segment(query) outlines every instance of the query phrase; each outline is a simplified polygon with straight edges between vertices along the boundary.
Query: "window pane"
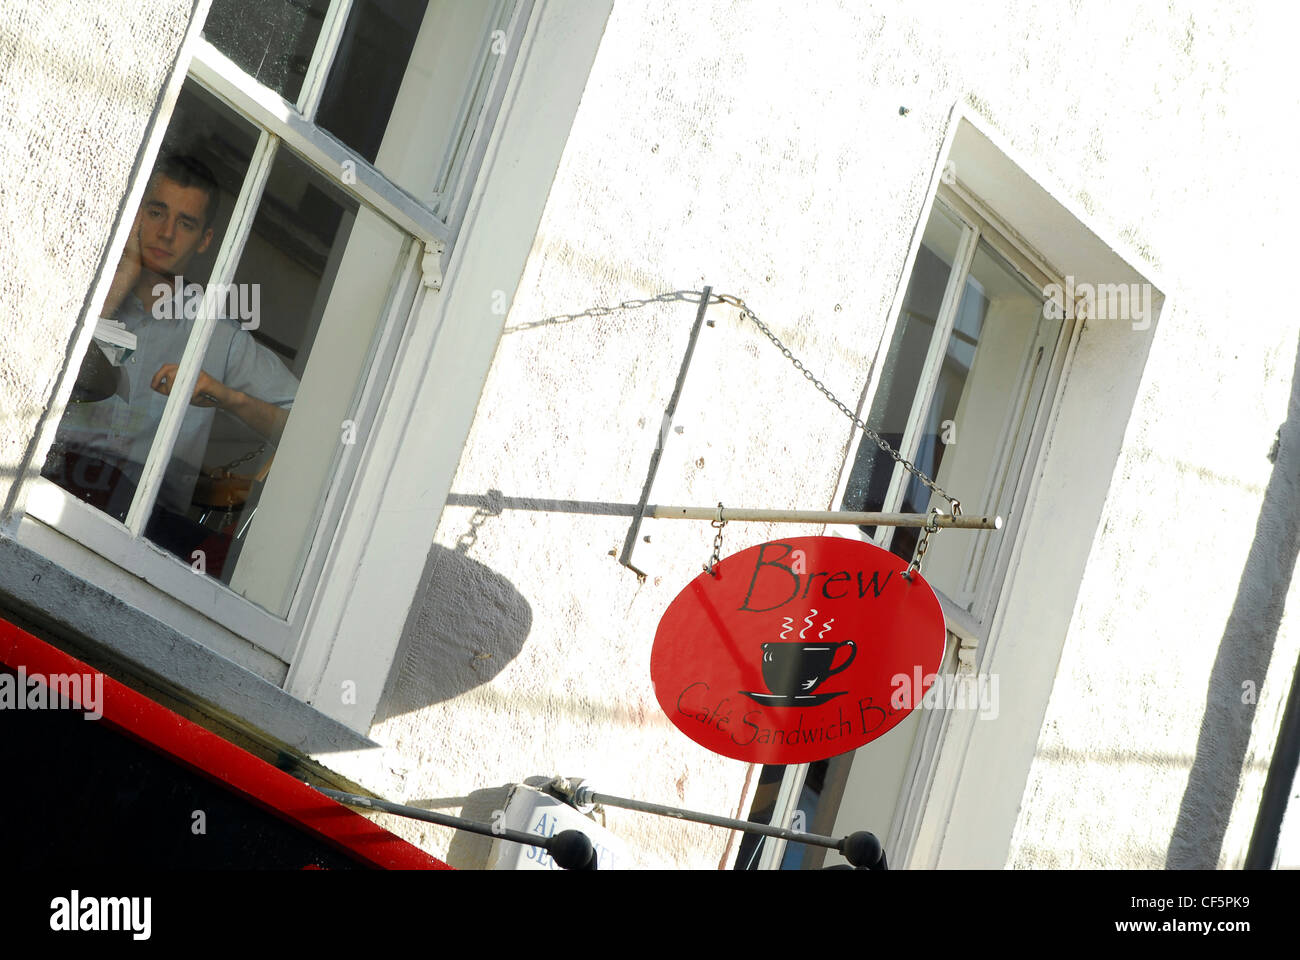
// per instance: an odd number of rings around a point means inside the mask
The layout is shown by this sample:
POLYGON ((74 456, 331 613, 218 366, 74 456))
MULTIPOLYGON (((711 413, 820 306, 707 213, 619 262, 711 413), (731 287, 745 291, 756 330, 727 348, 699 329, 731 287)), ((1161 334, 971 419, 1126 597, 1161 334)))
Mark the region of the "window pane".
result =
MULTIPOLYGON (((761 770, 748 821, 766 825, 772 823, 781 782, 787 767, 783 765, 764 765, 761 770)), ((757 869, 764 839, 760 834, 744 833, 741 838, 737 857, 733 869, 738 870, 750 870, 757 869)))
POLYGON ((291 103, 297 101, 330 0, 214 0, 203 30, 203 36, 229 58, 261 83, 274 90, 291 103))
POLYGON ((459 0, 355 0, 318 109, 316 122, 376 166, 384 174, 418 198, 428 203, 441 190, 473 127, 488 77, 497 60, 492 51, 494 41, 500 51, 501 39, 491 35, 507 23, 513 2, 464 3, 459 0))
MULTIPOLYGON (((179 364, 193 318, 171 310, 174 298, 160 293, 206 284, 221 237, 225 231, 259 134, 191 81, 183 87, 165 136, 157 170, 145 192, 133 245, 129 244, 117 269, 118 278, 139 274, 128 290, 115 284, 105 303, 105 311, 120 327, 114 330, 102 320, 79 375, 73 398, 60 424, 42 475, 122 522, 134 497, 167 397, 152 385, 167 364, 179 364), (124 338, 135 343, 131 350, 118 343, 124 338), (206 227, 199 220, 212 216, 206 227)), ((165 492, 183 498, 189 469, 184 462, 173 461, 164 478, 165 492)))
MULTIPOLYGON (((962 502, 966 512, 1006 512, 1013 491, 1014 473, 1023 458, 1030 429, 1046 377, 1047 361, 1062 324, 1044 318, 1043 295, 982 240, 977 248, 935 390, 923 426, 915 464, 962 502)), ((941 538, 938 549, 926 553, 926 579, 968 610, 974 601, 984 553, 992 542, 988 532, 969 531, 959 537, 941 538)), ((948 505, 912 477, 901 510, 926 513, 934 505, 946 510, 948 505)), ((890 550, 910 561, 921 531, 912 528, 897 528, 890 550)))
MULTIPOLYGON (((836 766, 841 779, 851 754, 843 754, 838 757, 816 761, 808 765, 795 812, 788 827, 803 832, 827 835, 834 825, 834 812, 823 800, 836 766)), ((748 820, 755 823, 771 824, 781 783, 786 774, 797 768, 781 765, 767 765, 762 768, 748 820)), ((799 843, 787 842, 779 868, 785 870, 809 869, 824 858, 824 848, 799 843)), ((765 843, 776 842, 759 834, 745 833, 741 838, 734 870, 757 870, 765 843)))
POLYGON ((202 551, 203 570, 274 613, 285 614, 322 514, 325 492, 346 444, 356 442, 355 406, 393 281, 393 272, 406 239, 391 224, 354 202, 286 148, 280 148, 234 280, 223 301, 228 306, 205 355, 204 371, 216 384, 212 392, 224 401, 218 406, 190 406, 181 433, 190 439, 193 480, 186 490, 160 493, 159 508, 173 515, 167 538, 156 541, 189 563, 193 551, 202 551))
MULTIPOLYGON (((815 832, 813 825, 823 794, 830 760, 819 760, 809 764, 796 809, 804 816, 792 818, 792 829, 797 825, 802 824, 802 832, 809 833, 815 832)), ((782 858, 780 870, 796 870, 808 868, 816 856, 823 848, 812 847, 806 844, 787 842, 782 858)))
MULTIPOLYGON (((920 440, 912 459, 914 465, 929 477, 935 478, 946 448, 943 440, 946 424, 951 424, 971 367, 976 345, 979 341, 988 304, 973 265, 962 294, 929 407, 920 426, 920 440)), ((929 490, 913 475, 908 481, 901 512, 926 512, 929 490)), ((909 560, 920 533, 917 528, 898 528, 893 535, 891 550, 909 560)), ((975 258, 976 265, 987 264, 987 245, 981 240, 975 258)))
POLYGON ((377 158, 428 4, 427 0, 403 0, 399 3, 383 3, 376 0, 358 0, 354 4, 318 111, 317 122, 373 164, 377 158))
MULTIPOLYGON (((896 450, 901 448, 903 435, 934 334, 939 312, 964 230, 961 224, 936 207, 923 235, 896 328, 875 393, 872 406, 864 421, 896 450)), ((895 461, 868 438, 862 437, 843 498, 842 509, 852 511, 882 511, 895 461)), ((863 528, 869 536, 874 536, 876 528, 863 528)))

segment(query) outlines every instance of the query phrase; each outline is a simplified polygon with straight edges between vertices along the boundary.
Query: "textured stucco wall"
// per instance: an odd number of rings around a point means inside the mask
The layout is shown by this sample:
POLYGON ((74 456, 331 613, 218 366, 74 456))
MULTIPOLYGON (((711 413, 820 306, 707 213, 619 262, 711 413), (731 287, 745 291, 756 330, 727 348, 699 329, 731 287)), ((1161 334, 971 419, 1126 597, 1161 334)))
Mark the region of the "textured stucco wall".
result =
POLYGON ((1264 277, 1287 275, 1297 247, 1289 238, 1296 211, 1292 176, 1278 158, 1294 151, 1297 94, 1283 75, 1297 14, 1288 8, 1225 4, 1168 13, 1153 6, 1118 18, 1113 30, 1079 16, 1062 31, 1095 51, 1110 51, 1133 70, 1088 71, 1093 92, 1078 107, 1097 114, 1073 136, 1087 148, 1077 175, 1099 216, 1124 228, 1160 263, 1172 303, 1161 319, 1079 596, 1007 862, 1015 866, 1238 867, 1245 855, 1286 691, 1300 650, 1292 575, 1297 543, 1297 329, 1264 277), (1269 456, 1281 427, 1282 448, 1269 456))
POLYGON ((166 0, 146 4, 117 0, 89 3, 72 0, 14 0, 0 6, 0 345, 0 504, 6 503, 16 470, 21 469, 50 400, 111 233, 148 124, 191 15, 193 0, 166 0))
MULTIPOLYGON (((1283 76, 1284 10, 1225 2, 1183 11, 1165 4, 906 4, 709 2, 651 5, 619 1, 614 8, 426 570, 428 586, 408 625, 405 654, 374 735, 405 755, 405 795, 487 815, 499 785, 537 775, 583 775, 612 792, 735 814, 749 771, 689 744, 658 711, 647 673, 656 618, 707 557, 707 525, 661 525, 660 561, 643 584, 615 561, 629 521, 600 510, 636 501, 693 316, 685 303, 585 314, 592 307, 703 284, 741 295, 839 395, 856 400, 864 388, 953 103, 971 107, 1107 235, 1121 237, 1158 267, 1170 293, 1083 580, 1036 755, 1014 829, 1006 823, 1000 850, 977 864, 1164 866, 1179 813, 1211 835, 1231 827, 1224 863, 1240 855, 1265 757, 1297 646, 1294 614, 1262 632, 1248 614, 1229 619, 1274 465, 1266 458, 1290 397, 1297 337, 1265 278, 1288 275, 1284 244, 1296 208, 1285 168, 1297 95, 1283 76), (1261 699, 1248 715, 1228 711, 1217 723, 1254 732, 1243 787, 1187 788, 1208 691, 1240 686, 1212 665, 1224 640, 1245 645, 1261 699), (507 498, 500 514, 474 510, 495 489, 507 498), (574 513, 519 499, 587 501, 574 513)), ((697 431, 668 452, 658 501, 811 507, 829 505, 847 444, 846 422, 732 311, 717 307, 719 351, 691 373, 697 431)), ((728 835, 613 810, 609 824, 653 862, 712 868, 724 858, 728 835)), ((730 526, 727 550, 760 541, 772 531, 730 526)), ((448 835, 408 828, 421 841, 446 852, 448 835)), ((479 847, 452 845, 452 860, 479 863, 479 847)), ((1211 733, 1203 755, 1233 739, 1211 733)), ((1089 333, 1084 333, 1079 370, 1088 371, 1089 333)), ((1081 374, 1066 389, 1087 391, 1081 374)))

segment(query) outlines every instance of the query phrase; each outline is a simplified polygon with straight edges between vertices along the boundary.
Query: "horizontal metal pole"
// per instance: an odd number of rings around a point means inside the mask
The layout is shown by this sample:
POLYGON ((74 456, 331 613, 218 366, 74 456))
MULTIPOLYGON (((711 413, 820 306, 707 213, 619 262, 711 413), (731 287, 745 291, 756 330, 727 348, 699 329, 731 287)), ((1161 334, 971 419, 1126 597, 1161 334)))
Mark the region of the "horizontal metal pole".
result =
POLYGON ((312 784, 307 784, 324 795, 344 804, 364 807, 453 828, 490 837, 504 839, 530 846, 536 846, 548 849, 549 838, 508 828, 491 825, 445 814, 441 814, 376 798, 366 797, 312 784))
MULTIPOLYGON (((722 518, 726 521, 739 521, 861 525, 868 526, 924 527, 931 521, 930 515, 910 513, 882 513, 839 511, 806 511, 723 507, 722 518)), ((656 519, 715 520, 718 515, 718 507, 667 506, 655 505, 647 509, 647 514, 656 519)), ((940 514, 935 522, 939 528, 976 529, 996 530, 1002 528, 1001 516, 952 515, 940 514)))
POLYGON ((594 792, 584 787, 579 787, 574 798, 580 804, 601 804, 685 820, 783 839, 788 841, 820 846, 839 850, 843 840, 821 835, 807 834, 754 822, 734 819, 594 792))

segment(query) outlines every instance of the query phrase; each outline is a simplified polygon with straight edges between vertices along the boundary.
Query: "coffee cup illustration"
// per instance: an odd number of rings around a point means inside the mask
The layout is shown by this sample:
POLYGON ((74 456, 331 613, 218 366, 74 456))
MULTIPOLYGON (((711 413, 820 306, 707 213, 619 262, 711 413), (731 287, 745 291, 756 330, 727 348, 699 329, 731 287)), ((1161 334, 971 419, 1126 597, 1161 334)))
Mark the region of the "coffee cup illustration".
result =
POLYGON ((848 668, 856 656, 856 644, 850 640, 835 643, 821 642, 768 642, 762 644, 762 676, 772 694, 777 697, 791 699, 810 696, 827 678, 848 668), (849 648, 849 655, 840 666, 831 667, 841 646, 849 648))

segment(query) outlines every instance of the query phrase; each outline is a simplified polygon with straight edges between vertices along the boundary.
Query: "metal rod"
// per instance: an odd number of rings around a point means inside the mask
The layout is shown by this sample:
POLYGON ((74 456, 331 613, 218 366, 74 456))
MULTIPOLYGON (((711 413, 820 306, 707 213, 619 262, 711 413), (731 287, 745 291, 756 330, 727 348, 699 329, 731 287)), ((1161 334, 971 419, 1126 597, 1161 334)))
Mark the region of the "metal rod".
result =
POLYGON ((594 792, 588 788, 579 786, 574 797, 579 804, 597 803, 733 829, 783 839, 789 841, 821 846, 841 850, 842 840, 820 835, 801 833, 782 828, 687 810, 594 792))
POLYGON ((491 825, 379 799, 352 794, 330 788, 308 784, 321 793, 342 803, 374 809, 486 836, 504 839, 530 846, 547 847, 549 838, 504 827, 491 825))
MULTIPOLYGON (((869 526, 924 527, 932 520, 929 514, 856 512, 844 511, 808 511, 725 507, 721 510, 723 519, 727 521, 843 524, 869 526)), ((647 509, 647 513, 655 519, 715 520, 720 512, 718 507, 668 506, 657 505, 647 509)), ((998 530, 1003 522, 1000 516, 976 516, 939 514, 934 522, 941 528, 998 530)))

